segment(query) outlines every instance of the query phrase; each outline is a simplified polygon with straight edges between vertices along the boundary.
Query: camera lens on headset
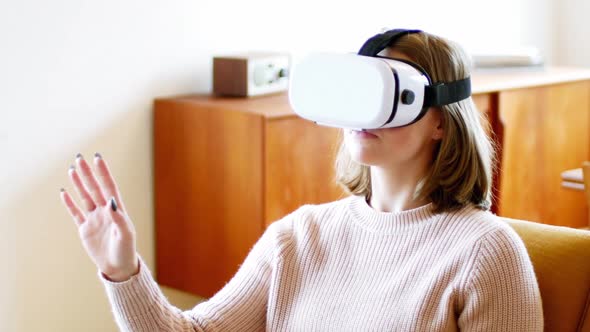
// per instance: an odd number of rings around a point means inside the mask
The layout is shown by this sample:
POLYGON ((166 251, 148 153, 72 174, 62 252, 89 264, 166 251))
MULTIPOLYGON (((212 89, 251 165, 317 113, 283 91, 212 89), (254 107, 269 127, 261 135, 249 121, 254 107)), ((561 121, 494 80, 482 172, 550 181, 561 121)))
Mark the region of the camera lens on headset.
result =
POLYGON ((401 94, 401 101, 403 104, 410 105, 414 102, 415 98, 415 94, 410 90, 403 90, 401 94))

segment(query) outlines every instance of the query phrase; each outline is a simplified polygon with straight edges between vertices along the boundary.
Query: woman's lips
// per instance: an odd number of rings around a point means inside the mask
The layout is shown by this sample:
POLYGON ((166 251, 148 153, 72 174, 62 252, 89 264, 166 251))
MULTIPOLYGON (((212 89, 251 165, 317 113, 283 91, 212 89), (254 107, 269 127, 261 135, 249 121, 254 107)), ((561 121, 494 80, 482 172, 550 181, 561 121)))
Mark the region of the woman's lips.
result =
POLYGON ((374 134, 367 130, 360 130, 362 131, 357 130, 353 130, 351 131, 354 136, 361 138, 371 139, 372 138, 378 138, 378 136, 374 134))

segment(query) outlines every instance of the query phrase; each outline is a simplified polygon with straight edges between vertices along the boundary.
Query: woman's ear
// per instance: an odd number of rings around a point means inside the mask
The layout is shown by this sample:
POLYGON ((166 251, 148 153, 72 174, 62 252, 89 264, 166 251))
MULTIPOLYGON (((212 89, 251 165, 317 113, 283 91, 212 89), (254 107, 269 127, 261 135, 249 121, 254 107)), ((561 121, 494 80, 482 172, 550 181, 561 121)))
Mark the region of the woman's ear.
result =
POLYGON ((444 134, 443 118, 442 111, 437 108, 432 110, 433 115, 433 122, 434 128, 432 136, 433 141, 434 140, 440 140, 443 138, 444 134))

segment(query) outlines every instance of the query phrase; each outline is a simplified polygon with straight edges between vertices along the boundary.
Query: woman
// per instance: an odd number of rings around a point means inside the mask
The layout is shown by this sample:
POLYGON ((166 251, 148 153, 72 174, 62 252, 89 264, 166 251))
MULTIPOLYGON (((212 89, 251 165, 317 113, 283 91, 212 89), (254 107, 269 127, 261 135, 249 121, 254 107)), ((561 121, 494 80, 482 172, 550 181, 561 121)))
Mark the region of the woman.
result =
MULTIPOLYGON (((72 166, 69 175, 84 204, 83 210, 76 205, 70 195, 62 189, 62 200, 76 222, 85 248, 97 266, 120 328, 127 331, 391 331, 543 331, 543 316, 540 294, 532 265, 522 241, 510 227, 488 211, 490 205, 493 150, 485 130, 485 121, 469 98, 459 102, 429 110, 420 120, 408 126, 364 131, 343 130, 344 137, 336 163, 337 179, 352 195, 342 200, 320 205, 306 205, 270 225, 252 249, 234 277, 212 298, 185 312, 170 305, 136 251, 134 229, 106 163, 98 153, 94 161, 101 184, 81 155, 76 160, 80 174, 72 166)), ((422 32, 403 36, 382 55, 409 60, 423 67, 435 83, 455 81, 469 76, 468 59, 459 46, 439 37, 422 32)))

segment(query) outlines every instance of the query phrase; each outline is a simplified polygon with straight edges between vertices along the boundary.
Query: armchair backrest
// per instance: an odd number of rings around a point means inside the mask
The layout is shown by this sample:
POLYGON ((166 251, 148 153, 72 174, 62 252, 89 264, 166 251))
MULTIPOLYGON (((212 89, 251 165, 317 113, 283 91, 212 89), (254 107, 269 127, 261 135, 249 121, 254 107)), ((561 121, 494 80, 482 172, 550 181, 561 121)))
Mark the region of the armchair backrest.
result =
POLYGON ((545 324, 545 331, 554 332, 590 332, 590 231, 558 226, 548 225, 516 219, 501 218, 509 224, 520 236, 526 247, 534 267, 540 289, 543 304, 545 324))

